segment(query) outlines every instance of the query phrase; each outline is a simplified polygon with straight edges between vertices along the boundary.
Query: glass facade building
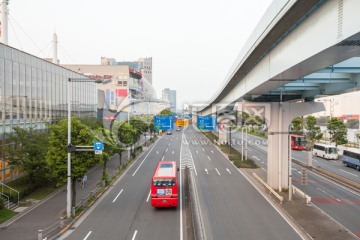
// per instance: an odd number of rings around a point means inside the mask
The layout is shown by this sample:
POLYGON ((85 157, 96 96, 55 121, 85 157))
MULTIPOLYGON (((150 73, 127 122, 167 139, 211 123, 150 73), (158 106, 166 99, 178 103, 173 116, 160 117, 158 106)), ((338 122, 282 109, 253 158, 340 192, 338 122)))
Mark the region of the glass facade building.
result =
MULTIPOLYGON (((6 138, 6 133, 11 133, 15 126, 23 128, 46 129, 46 124, 55 122, 61 119, 67 118, 67 107, 68 102, 67 95, 68 79, 71 78, 77 79, 86 77, 85 76, 65 68, 19 50, 0 43, 0 149, 0 182, 9 177, 10 170, 4 160, 4 146, 9 143, 6 138)), ((97 117, 97 101, 98 96, 96 84, 91 82, 72 82, 72 97, 71 101, 72 115, 80 117, 97 117)))

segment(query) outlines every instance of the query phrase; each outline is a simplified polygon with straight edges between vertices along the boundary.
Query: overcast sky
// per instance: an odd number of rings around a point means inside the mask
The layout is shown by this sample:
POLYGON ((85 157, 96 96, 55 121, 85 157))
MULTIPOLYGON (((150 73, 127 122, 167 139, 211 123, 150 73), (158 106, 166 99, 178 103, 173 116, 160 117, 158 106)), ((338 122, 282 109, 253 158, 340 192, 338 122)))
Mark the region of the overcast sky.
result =
POLYGON ((100 1, 90 0, 10 0, 9 7, 9 45, 39 57, 52 57, 52 49, 51 44, 53 32, 57 33, 59 42, 58 53, 60 63, 67 64, 99 64, 102 56, 116 59, 118 61, 133 61, 143 57, 153 57, 153 84, 160 98, 162 89, 169 88, 177 91, 177 107, 181 109, 184 103, 190 104, 207 102, 215 93, 224 81, 226 75, 245 42, 273 0, 184 0, 180 1, 162 0, 104 0, 100 1))

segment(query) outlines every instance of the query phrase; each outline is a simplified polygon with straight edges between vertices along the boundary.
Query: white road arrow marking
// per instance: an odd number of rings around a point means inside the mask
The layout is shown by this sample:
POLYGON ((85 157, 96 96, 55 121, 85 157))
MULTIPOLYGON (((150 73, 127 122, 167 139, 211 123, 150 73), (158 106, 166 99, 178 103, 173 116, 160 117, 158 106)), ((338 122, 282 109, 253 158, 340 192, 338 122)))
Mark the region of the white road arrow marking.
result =
POLYGON ((205 167, 205 171, 208 175, 208 171, 205 167))

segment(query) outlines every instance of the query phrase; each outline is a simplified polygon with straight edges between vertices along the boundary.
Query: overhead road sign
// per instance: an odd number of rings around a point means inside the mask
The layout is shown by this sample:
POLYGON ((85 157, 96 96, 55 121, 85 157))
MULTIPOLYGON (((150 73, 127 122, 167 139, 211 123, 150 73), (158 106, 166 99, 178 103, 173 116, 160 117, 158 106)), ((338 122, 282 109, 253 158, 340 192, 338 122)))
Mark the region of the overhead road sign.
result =
POLYGON ((154 119, 154 130, 172 130, 174 127, 174 121, 172 116, 155 116, 154 119))
POLYGON ((198 129, 203 130, 216 130, 216 117, 214 116, 198 116, 197 123, 197 125, 198 129))
POLYGON ((189 123, 187 119, 179 119, 176 121, 176 125, 180 127, 181 126, 188 126, 189 123))

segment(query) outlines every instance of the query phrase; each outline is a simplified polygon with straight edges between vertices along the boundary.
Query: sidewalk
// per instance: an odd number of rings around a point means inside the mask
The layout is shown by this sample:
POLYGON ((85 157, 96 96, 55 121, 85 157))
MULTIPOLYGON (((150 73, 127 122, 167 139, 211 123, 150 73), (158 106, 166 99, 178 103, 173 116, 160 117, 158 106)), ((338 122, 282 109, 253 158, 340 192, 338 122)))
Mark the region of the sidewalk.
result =
POLYGON ((279 205, 279 200, 271 194, 260 184, 258 180, 253 177, 253 173, 254 173, 266 182, 266 172, 259 168, 257 169, 240 169, 251 181, 254 184, 263 191, 265 195, 269 196, 273 201, 273 203, 282 209, 286 216, 293 220, 303 233, 307 233, 308 239, 337 239, 341 240, 345 239, 349 240, 353 239, 355 240, 359 238, 357 238, 332 219, 318 208, 312 204, 305 204, 305 199, 297 195, 293 195, 293 198, 290 202, 288 199, 288 193, 286 192, 279 193, 284 199, 283 203, 279 205))
MULTIPOLYGON (((24 210, 6 222, 0 225, 0 239, 13 240, 32 240, 37 239, 39 229, 43 230, 51 227, 56 228, 59 224, 59 220, 66 215, 67 193, 66 186, 62 186, 59 190, 32 206, 27 208, 21 208, 24 210)), ((89 195, 90 191, 96 188, 97 183, 101 182, 103 165, 99 163, 99 165, 90 170, 87 175, 88 176, 87 187, 81 187, 79 183, 76 186, 76 199, 78 204, 82 198, 84 198, 89 195)), ((107 165, 107 170, 109 175, 115 172, 119 166, 119 155, 115 154, 109 161, 107 165)), ((126 164, 128 161, 128 153, 124 152, 122 154, 122 165, 126 164)), ((43 239, 45 239, 46 235, 43 235, 43 239)), ((57 231, 61 231, 59 227, 57 231)))

